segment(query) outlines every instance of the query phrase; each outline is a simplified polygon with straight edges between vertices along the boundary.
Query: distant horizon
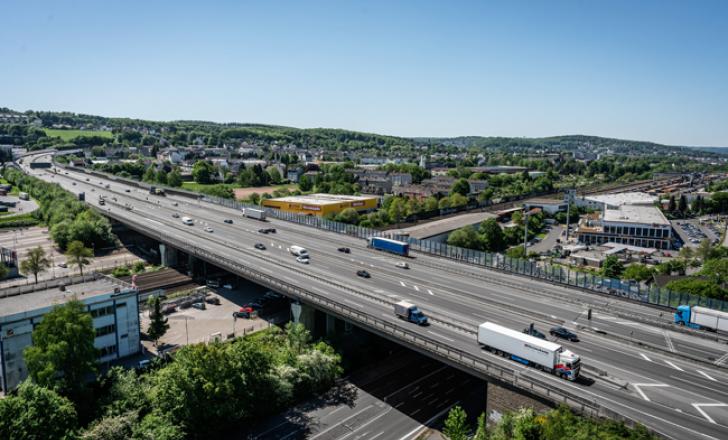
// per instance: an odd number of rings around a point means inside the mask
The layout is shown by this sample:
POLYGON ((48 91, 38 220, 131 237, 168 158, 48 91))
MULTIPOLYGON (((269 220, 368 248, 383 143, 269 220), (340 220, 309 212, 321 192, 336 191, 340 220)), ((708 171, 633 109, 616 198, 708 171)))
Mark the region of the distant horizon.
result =
POLYGON ((5 105, 1 105, 0 107, 4 107, 16 112, 23 113, 29 111, 38 112, 69 113, 109 118, 140 120, 161 123, 182 122, 189 121, 204 122, 216 124, 243 124, 267 126, 281 127, 297 129, 326 129, 341 130, 409 139, 425 138, 428 139, 447 139, 471 137, 488 138, 508 138, 539 139, 568 136, 585 136, 636 142, 646 142, 669 147, 706 148, 728 148, 728 146, 712 145, 688 145, 668 144, 657 142, 652 140, 636 139, 631 139, 626 137, 598 135, 579 133, 558 134, 543 136, 524 136, 490 135, 468 134, 449 136, 410 136, 372 131, 359 130, 343 127, 317 126, 305 127, 273 123, 242 121, 218 121, 206 119, 193 118, 179 119, 155 119, 139 117, 123 116, 111 116, 100 114, 67 110, 29 109, 23 110, 15 109, 5 105))

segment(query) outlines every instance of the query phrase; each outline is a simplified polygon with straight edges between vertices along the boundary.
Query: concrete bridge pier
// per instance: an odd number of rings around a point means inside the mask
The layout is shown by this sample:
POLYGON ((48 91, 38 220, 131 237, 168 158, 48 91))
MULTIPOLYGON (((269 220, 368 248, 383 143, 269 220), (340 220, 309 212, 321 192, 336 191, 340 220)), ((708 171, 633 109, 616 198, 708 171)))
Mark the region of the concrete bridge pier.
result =
POLYGON ((315 334, 316 326, 316 310, 312 307, 302 303, 293 302, 291 305, 291 309, 292 319, 294 323, 300 323, 304 325, 311 333, 313 335, 315 334))
POLYGON ((177 249, 163 243, 159 243, 159 248, 161 261, 161 265, 167 267, 173 267, 177 266, 178 262, 178 253, 177 249))

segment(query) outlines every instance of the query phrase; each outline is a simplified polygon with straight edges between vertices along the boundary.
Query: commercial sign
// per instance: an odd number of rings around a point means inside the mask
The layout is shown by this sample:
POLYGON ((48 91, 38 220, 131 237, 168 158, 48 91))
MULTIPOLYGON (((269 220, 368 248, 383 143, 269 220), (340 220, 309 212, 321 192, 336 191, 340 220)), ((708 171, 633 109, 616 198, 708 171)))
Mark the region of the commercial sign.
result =
POLYGON ((302 205, 302 209, 305 210, 316 211, 320 211, 321 209, 321 207, 320 206, 308 205, 302 205))

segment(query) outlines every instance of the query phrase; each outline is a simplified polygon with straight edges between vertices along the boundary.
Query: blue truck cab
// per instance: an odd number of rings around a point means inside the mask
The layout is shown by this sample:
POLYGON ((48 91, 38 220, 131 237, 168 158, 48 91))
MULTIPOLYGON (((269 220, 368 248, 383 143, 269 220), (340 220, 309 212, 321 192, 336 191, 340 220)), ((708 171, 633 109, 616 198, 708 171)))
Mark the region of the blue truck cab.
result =
POLYGON ((674 315, 674 321, 676 324, 683 325, 687 326, 691 328, 700 328, 700 326, 692 322, 691 321, 691 312, 692 314, 691 306, 687 305, 681 305, 677 307, 677 310, 674 315))
POLYGON ((428 319, 420 309, 416 305, 409 303, 405 301, 401 301, 394 304, 394 311, 396 315, 400 318, 413 323, 424 326, 428 324, 428 319))

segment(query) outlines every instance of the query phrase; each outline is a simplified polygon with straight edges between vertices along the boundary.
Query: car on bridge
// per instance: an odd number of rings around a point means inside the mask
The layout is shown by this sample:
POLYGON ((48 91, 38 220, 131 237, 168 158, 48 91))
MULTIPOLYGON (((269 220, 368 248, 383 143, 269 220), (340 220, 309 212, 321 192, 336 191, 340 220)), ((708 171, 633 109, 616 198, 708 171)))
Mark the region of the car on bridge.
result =
POLYGON ((210 233, 214 232, 213 228, 209 226, 206 226, 204 229, 205 231, 210 233))
POLYGON ((340 253, 341 252, 348 254, 351 252, 350 248, 346 247, 340 247, 337 249, 340 253))
POLYGON ((557 326, 550 329, 550 335, 560 338, 562 338, 572 342, 578 342, 579 340, 578 336, 574 333, 564 327, 560 326, 557 326))
POLYGON ((259 229, 258 232, 261 233, 265 234, 272 233, 276 233, 276 229, 274 228, 262 228, 264 229, 259 229))
POLYGON ((266 250, 266 248, 264 244, 260 243, 257 243, 253 246, 257 249, 262 250, 266 250))
POLYGON ((224 219, 224 223, 228 224, 232 224, 234 222, 230 219, 224 219))
POLYGON ((405 269, 409 269, 409 266, 407 262, 397 262, 396 265, 396 267, 405 269))
POLYGON ((359 276, 365 278, 369 278, 372 276, 365 270, 359 270, 356 272, 357 276, 359 276))
POLYGON ((528 327, 523 330, 523 334, 528 334, 537 338, 545 340, 546 338, 545 334, 541 332, 534 327, 528 327))
POLYGON ((310 262, 308 255, 301 255, 303 256, 298 256, 296 259, 297 262, 304 264, 309 264, 310 262))
POLYGON ((172 216, 174 218, 178 218, 180 217, 178 213, 173 213, 172 216))

